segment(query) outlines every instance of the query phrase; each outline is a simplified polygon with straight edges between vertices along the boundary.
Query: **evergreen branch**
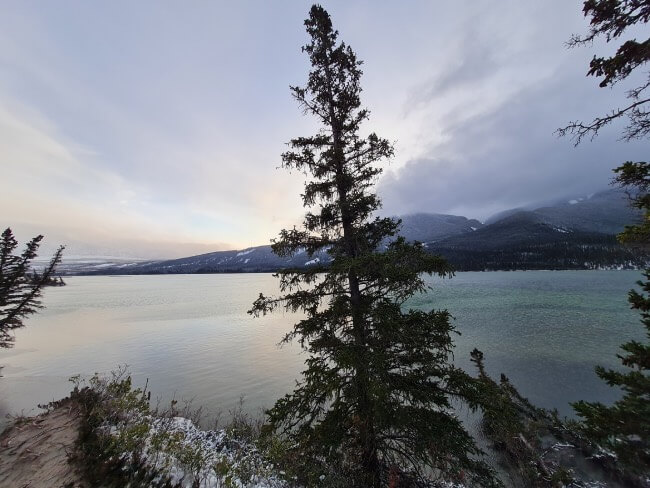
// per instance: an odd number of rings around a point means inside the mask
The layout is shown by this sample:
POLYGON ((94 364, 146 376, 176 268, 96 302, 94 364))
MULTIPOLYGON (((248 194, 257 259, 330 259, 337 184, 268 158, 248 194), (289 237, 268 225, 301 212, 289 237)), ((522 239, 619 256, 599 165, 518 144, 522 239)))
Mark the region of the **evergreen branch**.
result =
MULTIPOLYGON (((646 98, 635 102, 624 108, 613 110, 609 115, 595 118, 592 122, 587 124, 578 121, 572 122, 564 128, 560 128, 555 131, 558 136, 563 137, 567 135, 571 135, 576 146, 581 142, 584 137, 591 135, 591 139, 597 136, 599 131, 605 126, 609 124, 613 121, 625 115, 630 113, 634 116, 635 110, 640 106, 646 103, 650 102, 650 98, 646 98)), ((629 140, 643 136, 650 132, 650 128, 644 125, 635 130, 631 125, 624 139, 629 140)), ((639 112, 637 116, 640 120, 648 115, 644 112, 639 112)))

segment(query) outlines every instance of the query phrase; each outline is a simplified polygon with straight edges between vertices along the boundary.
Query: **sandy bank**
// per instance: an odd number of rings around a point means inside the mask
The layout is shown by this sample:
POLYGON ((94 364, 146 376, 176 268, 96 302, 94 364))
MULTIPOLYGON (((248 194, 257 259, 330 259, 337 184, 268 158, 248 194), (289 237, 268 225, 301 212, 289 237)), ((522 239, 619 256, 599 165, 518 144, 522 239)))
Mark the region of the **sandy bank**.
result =
POLYGON ((8 488, 51 488, 55 487, 76 488, 85 488, 90 486, 84 482, 79 469, 68 460, 74 449, 80 423, 79 412, 69 404, 37 416, 17 419, 0 435, 0 486, 8 488))

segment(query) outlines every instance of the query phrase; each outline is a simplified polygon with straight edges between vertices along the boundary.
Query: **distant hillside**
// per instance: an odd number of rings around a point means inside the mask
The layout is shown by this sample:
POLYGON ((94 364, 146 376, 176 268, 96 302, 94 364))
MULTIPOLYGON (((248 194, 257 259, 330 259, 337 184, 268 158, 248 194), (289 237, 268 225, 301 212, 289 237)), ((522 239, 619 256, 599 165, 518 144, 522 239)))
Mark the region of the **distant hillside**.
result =
POLYGON ((460 216, 439 214, 418 213, 416 214, 406 215, 399 217, 402 221, 402 225, 400 230, 400 234, 410 241, 417 241, 425 243, 436 241, 456 235, 470 233, 484 226, 477 220, 460 216))
MULTIPOLYGON (((421 213, 402 216, 401 234, 408 240, 422 241, 430 252, 443 255, 459 270, 514 269, 585 269, 603 267, 631 268, 645 265, 645 261, 617 243, 615 236, 625 225, 636 222, 641 216, 629 207, 627 197, 619 190, 609 190, 588 196, 572 199, 530 210, 514 209, 503 212, 489 219, 489 224, 485 225, 476 220, 460 216, 421 213)), ((284 268, 312 266, 329 263, 330 257, 324 249, 312 256, 303 251, 289 258, 281 258, 272 253, 271 246, 259 246, 241 250, 215 252, 180 259, 134 263, 95 263, 91 266, 70 268, 68 274, 154 274, 244 272, 269 272, 284 268)))
POLYGON ((491 216, 485 220, 484 224, 487 225, 491 224, 517 213, 526 211, 528 210, 522 207, 518 207, 511 209, 505 210, 491 216))
POLYGON ((283 268, 312 266, 322 262, 327 263, 330 259, 329 255, 323 249, 312 256, 303 251, 289 258, 282 258, 273 253, 270 245, 249 248, 239 251, 220 251, 189 257, 165 261, 150 262, 125 268, 113 269, 108 268, 92 274, 154 274, 186 274, 230 272, 271 272, 283 268))
MULTIPOLYGON (((304 250, 289 258, 281 258, 273 253, 270 245, 248 248, 243 250, 221 251, 183 258, 163 261, 151 261, 143 263, 121 263, 117 266, 110 263, 94 263, 84 269, 82 265, 66 269, 67 274, 159 274, 239 272, 271 272, 282 268, 312 266, 329 262, 330 256, 323 250, 310 257, 304 250)), ((449 237, 472 232, 483 225, 478 221, 459 216, 421 213, 400 217, 402 221, 401 234, 409 240, 416 240, 424 242, 432 242, 449 237)))
POLYGON ((584 197, 579 197, 532 210, 515 209, 503 212, 489 219, 490 223, 470 235, 454 236, 427 246, 430 251, 445 256, 458 270, 507 269, 579 269, 605 267, 627 268, 643 266, 646 261, 628 249, 618 244, 615 237, 626 226, 639 220, 641 214, 630 208, 627 196, 619 190, 608 190, 584 197))
POLYGON ((644 265, 645 261, 639 258, 637 254, 617 243, 615 235, 585 231, 549 224, 533 212, 519 212, 476 231, 472 236, 453 237, 427 246, 430 252, 444 256, 458 270, 464 271, 477 270, 542 269, 588 269, 604 267, 611 268, 636 268, 644 265))
POLYGON ((521 213, 531 213, 536 215, 540 218, 540 222, 544 222, 548 224, 590 232, 595 232, 614 235, 622 231, 624 226, 638 221, 641 217, 641 213, 630 207, 627 195, 619 189, 611 189, 584 196, 577 196, 560 201, 553 204, 535 205, 503 211, 486 220, 486 224, 492 224, 509 217, 521 213))
POLYGON ((544 207, 537 209, 533 212, 545 218, 547 223, 588 232, 595 232, 607 234, 617 234, 622 231, 624 226, 640 221, 641 213, 630 207, 628 196, 619 190, 607 190, 590 196, 573 199, 554 206, 544 207))

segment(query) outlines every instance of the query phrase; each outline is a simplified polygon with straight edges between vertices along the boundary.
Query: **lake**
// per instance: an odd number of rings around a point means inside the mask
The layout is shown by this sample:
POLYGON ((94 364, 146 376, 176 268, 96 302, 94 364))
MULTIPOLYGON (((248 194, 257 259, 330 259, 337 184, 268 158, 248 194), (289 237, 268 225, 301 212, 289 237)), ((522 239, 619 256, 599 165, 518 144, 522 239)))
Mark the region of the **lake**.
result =
MULTIPOLYGON (((259 293, 276 294, 278 281, 269 274, 220 274, 214 275, 117 276, 67 277, 67 286, 47 288, 44 297, 45 310, 27 320, 27 326, 17 332, 15 348, 0 351, 0 365, 4 365, 0 382, 0 413, 37 413, 37 405, 65 396, 70 390, 69 376, 108 372, 123 364, 128 364, 137 385, 143 385, 147 378, 154 397, 192 400, 195 406, 203 406, 212 415, 234 409, 243 396, 246 411, 257 412, 294 387, 306 357, 295 344, 278 348, 277 344, 297 317, 279 312, 256 320, 246 313, 259 293)), ((617 367, 618 346, 627 340, 644 338, 638 315, 627 306, 627 292, 642 275, 636 271, 519 271, 459 273, 452 279, 429 279, 432 290, 409 301, 408 306, 421 309, 446 308, 454 315, 457 329, 455 363, 473 370, 468 354, 475 346, 484 352, 488 371, 497 377, 503 371, 527 398, 539 406, 558 409, 562 415, 572 415, 569 402, 581 399, 613 402, 619 394, 595 376, 594 365, 617 367)))

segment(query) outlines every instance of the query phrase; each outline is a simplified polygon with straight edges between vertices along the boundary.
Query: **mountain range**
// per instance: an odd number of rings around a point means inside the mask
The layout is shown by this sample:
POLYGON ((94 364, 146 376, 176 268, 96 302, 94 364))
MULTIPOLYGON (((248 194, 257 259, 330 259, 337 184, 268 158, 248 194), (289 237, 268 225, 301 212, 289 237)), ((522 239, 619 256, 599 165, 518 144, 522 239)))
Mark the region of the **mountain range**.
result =
MULTIPOLYGON (((645 265, 645 260, 616 242, 615 235, 641 218, 640 212, 630 208, 628 196, 619 190, 606 190, 589 195, 566 199, 542 205, 509 210, 490 217, 485 223, 461 216, 426 213, 418 213, 396 217, 402 220, 400 234, 410 241, 421 241, 430 252, 445 256, 457 270, 544 269, 634 268, 645 265)), ((270 244, 241 250, 220 251, 172 260, 137 262, 126 261, 122 262, 68 263, 62 269, 63 274, 158 274, 244 272, 267 272, 289 267, 302 267, 329 262, 330 256, 324 249, 310 256, 304 251, 289 257, 279 257, 272 252, 270 244)))

